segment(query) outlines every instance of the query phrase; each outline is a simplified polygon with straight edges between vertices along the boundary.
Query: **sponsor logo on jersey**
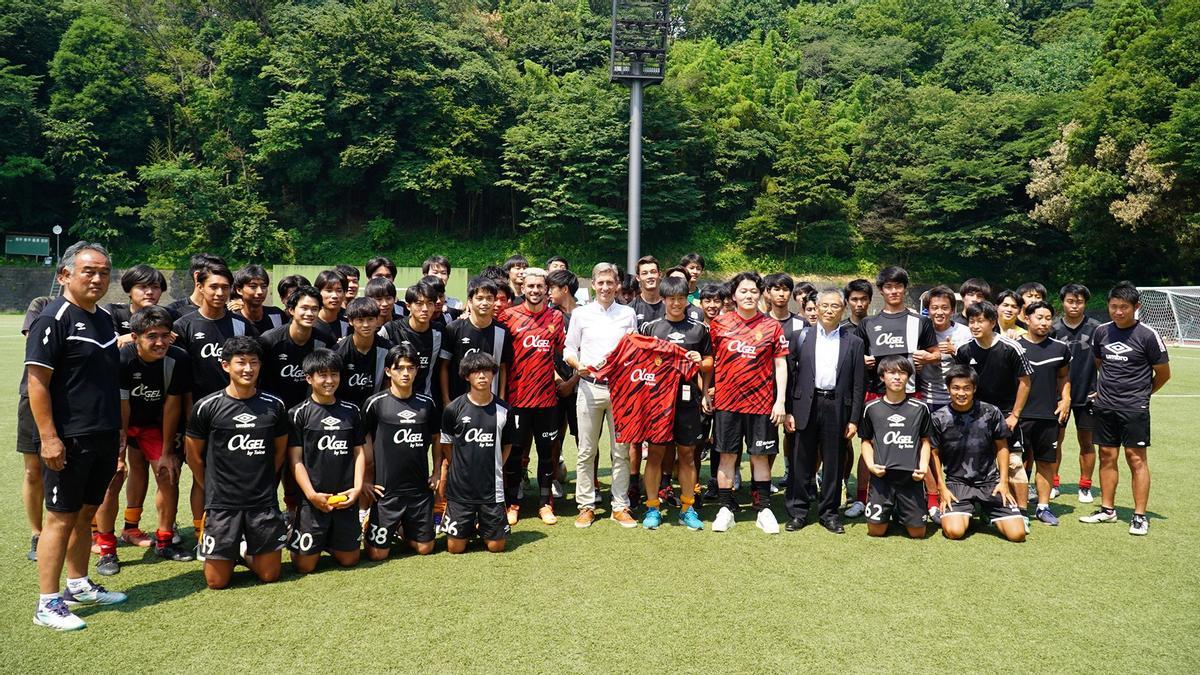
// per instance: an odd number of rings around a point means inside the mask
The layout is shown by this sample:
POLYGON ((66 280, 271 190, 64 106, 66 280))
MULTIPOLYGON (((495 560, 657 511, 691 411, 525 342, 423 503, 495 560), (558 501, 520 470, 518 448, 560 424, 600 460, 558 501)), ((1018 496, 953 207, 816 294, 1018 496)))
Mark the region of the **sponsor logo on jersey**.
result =
POLYGON ((550 348, 550 342, 548 339, 539 337, 535 334, 529 334, 524 337, 522 341, 522 347, 526 349, 534 349, 545 350, 550 348))
POLYGON ((643 382, 652 386, 656 385, 656 373, 641 368, 637 368, 632 371, 630 378, 632 383, 643 382))
POLYGON ((257 418, 255 415, 248 413, 243 413, 234 417, 235 425, 238 428, 252 428, 256 425, 254 423, 257 418))
POLYGON ((1109 352, 1104 355, 1106 360, 1126 362, 1130 358, 1124 355, 1134 349, 1122 342, 1114 342, 1104 346, 1105 351, 1109 352))
POLYGON ((756 348, 753 344, 748 344, 740 340, 733 340, 728 347, 728 351, 751 357, 755 356, 757 352, 756 348))
POLYGON ((243 450, 250 454, 262 454, 266 448, 266 443, 264 439, 257 439, 251 438, 249 434, 236 434, 231 437, 228 444, 228 451, 235 451, 243 450))
POLYGON ((157 389, 149 389, 145 384, 140 384, 131 390, 130 395, 135 398, 139 398, 149 402, 160 400, 162 397, 162 391, 157 389))
POLYGON ((903 427, 905 421, 904 417, 898 414, 893 414, 886 419, 889 423, 889 427, 903 427))
POLYGON ((495 434, 491 432, 486 432, 477 428, 472 428, 467 430, 464 436, 464 441, 468 443, 473 443, 485 445, 494 443, 495 438, 495 434))
POLYGON ((396 444, 422 444, 424 441, 423 434, 420 430, 408 428, 401 428, 394 433, 392 441, 396 444))
POLYGON ((350 387, 370 387, 373 383, 373 379, 371 375, 366 373, 357 373, 348 377, 347 385, 350 387))
POLYGON ((222 353, 222 346, 215 343, 207 343, 202 346, 200 354, 201 358, 220 358, 222 353))
POLYGON ((289 364, 280 369, 279 374, 280 378, 290 379, 297 381, 304 379, 304 373, 302 367, 296 364, 289 364))
POLYGON ((318 442, 317 447, 319 451, 335 451, 335 454, 340 454, 336 451, 348 451, 349 448, 347 440, 341 440, 333 435, 326 434, 321 436, 318 442))
POLYGON ((894 335, 891 333, 882 333, 876 337, 875 346, 885 346, 891 348, 903 348, 905 345, 905 340, 903 335, 894 335))
POLYGON ((895 431, 887 431, 883 438, 884 445, 893 445, 898 447, 907 448, 913 447, 913 436, 895 431))

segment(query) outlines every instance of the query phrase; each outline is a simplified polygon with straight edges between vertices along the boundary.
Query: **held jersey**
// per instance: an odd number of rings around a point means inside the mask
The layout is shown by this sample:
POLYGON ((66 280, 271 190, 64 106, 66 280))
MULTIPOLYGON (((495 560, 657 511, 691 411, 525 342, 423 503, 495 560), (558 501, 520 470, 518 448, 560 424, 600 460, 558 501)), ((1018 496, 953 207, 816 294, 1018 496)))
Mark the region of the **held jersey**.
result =
POLYGON ((136 344, 128 344, 121 348, 120 396, 122 401, 128 401, 130 410, 129 427, 160 427, 163 422, 163 406, 167 396, 187 394, 191 385, 190 361, 186 353, 178 347, 171 345, 163 359, 147 363, 139 357, 136 344))
POLYGON ((503 447, 511 445, 513 433, 509 408, 504 402, 493 396, 488 404, 481 406, 471 401, 467 394, 453 400, 444 410, 441 428, 442 442, 451 442, 453 446, 446 491, 446 499, 466 504, 500 504, 504 502, 503 469, 503 447))
POLYGON ((275 439, 288 436, 289 420, 282 401, 269 393, 258 391, 249 399, 236 399, 222 389, 195 402, 188 419, 186 436, 205 441, 205 509, 251 510, 277 507, 275 456, 275 439))
POLYGON ((960 412, 947 405, 933 413, 930 438, 932 447, 936 449, 947 479, 977 487, 994 486, 999 480, 995 442, 1008 439, 1010 433, 1004 415, 996 406, 976 400, 969 411, 960 412))
POLYGON ((1090 317, 1085 316, 1082 322, 1075 329, 1067 325, 1063 317, 1055 318, 1053 337, 1067 343, 1070 348, 1070 374, 1072 406, 1085 406, 1096 389, 1096 369, 1092 344, 1094 333, 1100 322, 1090 317))
POLYGON ((414 330, 410 324, 410 317, 404 316, 384 325, 381 329, 383 335, 394 345, 410 344, 417 350, 420 361, 414 385, 414 391, 436 399, 435 393, 440 395, 440 386, 436 385, 435 367, 442 350, 444 340, 442 331, 433 326, 422 332, 414 330))
POLYGON ((357 406, 343 401, 335 401, 329 405, 317 403, 311 397, 289 411, 290 424, 288 446, 302 448, 302 460, 314 490, 330 495, 354 488, 354 448, 364 444, 364 429, 357 406))
POLYGON ((361 407, 365 406, 366 400, 381 389, 389 386, 385 370, 386 356, 392 345, 384 338, 374 335, 372 347, 365 353, 358 351, 353 342, 353 336, 348 336, 339 342, 335 351, 342 359, 343 364, 339 386, 336 395, 337 399, 346 401, 361 407))
POLYGON ((734 311, 715 317, 710 327, 714 359, 715 409, 754 414, 770 414, 775 398, 775 358, 784 357, 789 353, 780 322, 760 312, 747 320, 734 311))
POLYGON ((1093 337, 1094 357, 1100 360, 1097 388, 1096 406, 1114 410, 1148 410, 1153 386, 1153 366, 1168 363, 1168 355, 1165 345, 1155 330, 1138 321, 1128 328, 1118 328, 1115 323, 1109 322, 1097 327, 1093 337))
MULTIPOLYGON (((866 354, 875 358, 877 364, 882 357, 890 355, 901 355, 912 361, 912 354, 920 350, 927 350, 936 346, 937 337, 931 321, 909 308, 901 312, 891 313, 883 311, 863 319, 857 329, 857 333, 864 343, 866 354)), ((865 368, 866 390, 881 395, 886 389, 876 367, 865 368)), ((910 378, 907 389, 910 394, 916 391, 916 378, 910 378)))
POLYGON ((558 401, 555 386, 555 360, 561 353, 565 345, 566 325, 564 315, 560 312, 544 306, 540 312, 532 312, 527 304, 505 310, 501 318, 511 334, 511 361, 507 375, 507 402, 515 408, 551 408, 556 406, 558 401))
MULTIPOLYGON (((508 330, 496 321, 492 321, 488 326, 480 328, 471 323, 470 318, 462 318, 451 321, 445 329, 439 359, 449 363, 448 381, 449 385, 448 396, 451 400, 467 392, 469 385, 459 374, 459 367, 463 358, 468 354, 476 352, 488 353, 498 365, 508 362, 511 356, 508 330)), ((499 394, 499 376, 493 379, 493 394, 499 394)))
POLYGON ((206 318, 196 310, 174 321, 173 330, 177 337, 175 344, 185 350, 191 359, 193 376, 192 393, 196 400, 222 389, 229 384, 228 376, 222 368, 220 361, 222 346, 227 339, 236 336, 258 337, 258 333, 242 316, 225 312, 221 318, 213 320, 206 318))
POLYGON ((1037 343, 1030 341, 1026 335, 1018 339, 1018 343, 1024 350, 1026 359, 1032 370, 1030 377, 1030 389, 1027 401, 1021 415, 1021 419, 1056 420, 1055 410, 1060 400, 1061 390, 1058 383, 1059 370, 1070 367, 1070 347, 1065 342, 1048 337, 1037 343))
POLYGON ((930 436, 930 414, 927 405, 907 396, 902 402, 894 404, 883 398, 870 401, 864 409, 862 422, 859 428, 859 438, 873 442, 875 464, 885 466, 889 473, 911 473, 919 468, 921 440, 930 436))
POLYGON ((286 406, 293 407, 299 404, 309 396, 309 388, 303 370, 303 359, 317 349, 335 347, 334 340, 327 334, 313 328, 308 341, 303 344, 296 344, 290 333, 291 325, 285 325, 267 332, 258 339, 264 350, 264 356, 259 381, 262 389, 279 397, 286 406))
MULTIPOLYGON (((687 318, 679 322, 670 322, 666 317, 643 324, 639 329, 640 334, 658 338, 678 346, 686 352, 695 351, 703 357, 712 355, 712 345, 708 328, 703 322, 687 318)), ((695 378, 684 378, 679 393, 681 403, 698 405, 703 394, 696 385, 695 378)))
POLYGON ((429 451, 439 424, 438 411, 432 399, 420 394, 414 394, 406 399, 397 398, 388 389, 370 397, 364 408, 364 428, 371 437, 374 460, 374 484, 383 486, 385 496, 402 495, 411 496, 428 494, 431 490, 428 481, 430 474, 429 451))
POLYGON ((597 378, 608 379, 617 442, 626 443, 649 442, 655 444, 672 443, 676 401, 679 397, 682 382, 694 378, 698 371, 698 365, 686 358, 684 349, 664 340, 636 333, 623 336, 616 347, 601 364, 593 368, 597 378))

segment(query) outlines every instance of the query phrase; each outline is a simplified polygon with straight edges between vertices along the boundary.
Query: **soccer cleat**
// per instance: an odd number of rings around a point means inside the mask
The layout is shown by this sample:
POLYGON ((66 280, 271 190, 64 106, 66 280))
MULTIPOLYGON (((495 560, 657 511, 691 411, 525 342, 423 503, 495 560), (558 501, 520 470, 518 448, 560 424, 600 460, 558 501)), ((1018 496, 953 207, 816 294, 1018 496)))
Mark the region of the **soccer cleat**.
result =
POLYGON ((162 559, 179 562, 186 562, 194 560, 193 554, 182 548, 172 543, 169 543, 163 546, 155 546, 155 554, 162 559))
POLYGON ((1131 518, 1129 532, 1131 535, 1144 536, 1148 534, 1149 525, 1149 521, 1147 516, 1140 514, 1133 514, 1131 518))
POLYGON ((1100 523, 1118 522, 1118 519, 1115 510, 1107 510, 1101 507, 1089 515, 1080 517, 1078 521, 1089 524, 1100 523))
POLYGON ((39 535, 33 535, 31 538, 31 544, 29 552, 27 554, 27 560, 35 562, 37 561, 37 550, 39 539, 39 535))
POLYGON ((1055 499, 1061 495, 1061 491, 1058 486, 1054 486, 1051 490, 1050 495, 1050 499, 1055 499))
POLYGON ((588 528, 594 523, 595 519, 594 509, 590 508, 583 508, 580 511, 578 516, 575 521, 575 528, 588 528))
POLYGON ((756 527, 768 534, 779 534, 780 530, 779 524, 772 511, 768 508, 763 508, 758 514, 756 521, 756 527))
POLYGON ((1050 526, 1059 526, 1059 519, 1051 512, 1049 508, 1038 508, 1035 512, 1035 518, 1039 521, 1050 526))
POLYGON ((735 523, 735 517, 733 512, 727 506, 722 506, 714 519, 712 526, 712 531, 717 532, 724 532, 734 527, 735 523))
POLYGON ((518 504, 512 504, 507 509, 507 521, 510 527, 516 525, 519 519, 519 514, 520 508, 518 504))
POLYGON ((72 592, 69 586, 63 591, 63 599, 68 606, 103 606, 120 604, 126 601, 128 596, 124 593, 108 591, 100 584, 90 583, 90 589, 80 592, 72 592))
POLYGON ((658 494, 660 502, 662 502, 674 508, 681 508, 682 504, 679 498, 676 494, 672 486, 669 485, 659 490, 658 494))
POLYGON ((641 524, 643 528, 650 530, 657 529, 662 523, 662 517, 661 513, 657 507, 648 507, 641 524))
POLYGON ((942 512, 940 508, 936 506, 928 508, 928 516, 931 522, 939 526, 941 525, 942 517, 942 512))
POLYGON ((542 522, 546 525, 553 525, 557 523, 557 518, 554 512, 552 504, 545 504, 539 508, 538 514, 542 522))
POLYGON ((183 543, 183 539, 179 532, 179 528, 177 524, 173 523, 172 528, 172 544, 178 546, 183 543))
POLYGON ((120 565, 116 553, 101 556, 96 567, 96 572, 104 576, 112 576, 120 573, 120 565))
POLYGON ((130 545, 145 548, 150 547, 154 542, 152 538, 139 528, 131 528, 127 529, 123 529, 119 539, 130 545))
POLYGON ((703 530, 703 522, 694 508, 690 506, 680 514, 679 523, 691 531, 698 531, 703 530))
POLYGON ((1086 488, 1079 488, 1078 493, 1078 501, 1081 503, 1093 503, 1094 499, 1091 488, 1090 487, 1086 488))
POLYGON ((844 513, 847 518, 857 518, 862 516, 865 510, 865 505, 860 501, 857 500, 848 506, 844 513))
POLYGON ((610 518, 625 528, 632 528, 637 527, 638 523, 632 516, 628 509, 614 509, 610 518))
POLYGON ((72 631, 86 628, 86 623, 70 611, 62 597, 56 597, 45 603, 39 602, 33 618, 34 624, 62 631, 72 631))

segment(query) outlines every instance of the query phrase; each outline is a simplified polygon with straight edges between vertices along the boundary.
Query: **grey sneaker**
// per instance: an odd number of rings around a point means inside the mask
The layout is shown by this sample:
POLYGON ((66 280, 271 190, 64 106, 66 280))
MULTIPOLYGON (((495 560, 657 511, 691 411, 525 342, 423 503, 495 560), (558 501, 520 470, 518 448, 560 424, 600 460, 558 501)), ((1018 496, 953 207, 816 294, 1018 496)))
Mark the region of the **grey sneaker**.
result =
POLYGON ((120 573, 120 565, 116 553, 112 553, 101 556, 96 567, 96 572, 104 576, 112 576, 120 573))
POLYGON ((1149 526, 1149 521, 1147 516, 1140 514, 1133 514, 1130 523, 1129 534, 1139 536, 1144 536, 1148 534, 1149 526))
POLYGON ((121 604, 127 600, 127 595, 123 593, 107 591, 104 587, 93 582, 88 590, 80 592, 72 592, 69 586, 63 593, 63 599, 68 606, 103 606, 121 604))

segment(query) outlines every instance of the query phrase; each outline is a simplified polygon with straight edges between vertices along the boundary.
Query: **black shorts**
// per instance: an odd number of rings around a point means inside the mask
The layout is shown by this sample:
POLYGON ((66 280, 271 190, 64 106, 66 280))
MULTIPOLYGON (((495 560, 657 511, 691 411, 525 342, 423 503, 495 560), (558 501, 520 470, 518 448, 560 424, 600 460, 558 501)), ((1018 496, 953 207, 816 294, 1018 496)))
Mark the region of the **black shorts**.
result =
POLYGON ((766 414, 741 413, 722 410, 716 410, 714 414, 714 439, 716 452, 735 455, 741 451, 743 440, 750 455, 776 455, 779 450, 777 430, 770 420, 770 416, 766 414))
MULTIPOLYGON (((1095 427, 1093 403, 1089 402, 1080 406, 1072 406, 1071 411, 1071 415, 1075 420, 1076 429, 1079 431, 1092 431, 1095 427)), ((1070 418, 1061 425, 1065 428, 1070 421, 1070 418)))
POLYGON ((98 506, 103 502, 109 484, 116 471, 119 446, 119 431, 109 431, 80 436, 61 438, 65 448, 65 465, 61 471, 51 471, 43 462, 42 466, 45 506, 48 511, 71 513, 79 511, 83 505, 98 506))
POLYGON ((707 436, 705 421, 699 404, 687 403, 677 400, 676 407, 676 414, 673 427, 673 440, 676 445, 688 447, 699 447, 707 436))
POLYGON ((1052 463, 1057 461, 1058 434, 1059 426, 1056 420, 1029 419, 1031 420, 1020 420, 1018 424, 1020 431, 1026 459, 1031 458, 1040 463, 1052 463))
POLYGON ((1020 508, 1015 505, 1005 505, 1000 497, 992 494, 996 484, 979 487, 958 482, 948 478, 945 485, 955 497, 955 501, 950 505, 947 513, 961 513, 970 516, 974 515, 978 510, 992 523, 1002 520, 1009 519, 1024 518, 1020 508))
POLYGON ((367 533, 367 545, 376 548, 389 548, 393 537, 401 536, 406 540, 424 543, 433 541, 435 537, 433 518, 433 492, 420 495, 387 495, 377 499, 370 509, 367 533))
POLYGON ((492 541, 507 539, 509 528, 504 503, 469 504, 448 500, 445 514, 442 520, 442 528, 450 538, 470 539, 477 534, 484 539, 492 541))
POLYGON ((868 496, 864 514, 868 523, 886 524, 894 520, 906 527, 914 528, 923 526, 927 508, 927 499, 923 481, 912 480, 910 476, 903 476, 879 478, 873 476, 869 482, 868 496))
POLYGON ((513 408, 512 415, 514 436, 512 446, 519 448, 527 455, 531 445, 540 448, 552 448, 558 436, 560 428, 559 408, 555 406, 550 408, 513 408))
POLYGON ((240 542, 244 539, 247 545, 245 554, 250 556, 280 551, 285 547, 288 537, 287 527, 282 514, 276 506, 250 510, 206 509, 200 543, 201 553, 208 559, 234 561, 240 557, 240 542))
POLYGON ((577 396, 577 392, 573 392, 571 395, 564 398, 560 398, 558 402, 559 419, 561 424, 561 420, 565 419, 567 423, 567 429, 571 436, 578 440, 578 420, 576 406, 577 396))
POLYGON ((36 454, 40 452, 40 436, 34 419, 31 410, 28 396, 20 396, 17 411, 17 432, 16 449, 19 453, 28 454, 36 454))
POLYGON ((1133 447, 1148 448, 1151 443, 1151 426, 1149 410, 1116 410, 1096 407, 1094 411, 1095 419, 1095 444, 1105 447, 1133 447))
POLYGON ((293 525, 289 536, 288 547, 294 554, 307 555, 320 554, 323 550, 350 552, 359 550, 362 531, 357 508, 351 507, 333 510, 327 513, 319 510, 306 499, 300 507, 296 521, 293 525))

